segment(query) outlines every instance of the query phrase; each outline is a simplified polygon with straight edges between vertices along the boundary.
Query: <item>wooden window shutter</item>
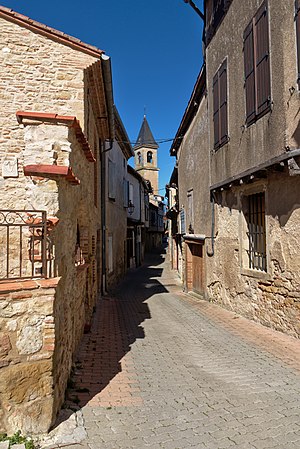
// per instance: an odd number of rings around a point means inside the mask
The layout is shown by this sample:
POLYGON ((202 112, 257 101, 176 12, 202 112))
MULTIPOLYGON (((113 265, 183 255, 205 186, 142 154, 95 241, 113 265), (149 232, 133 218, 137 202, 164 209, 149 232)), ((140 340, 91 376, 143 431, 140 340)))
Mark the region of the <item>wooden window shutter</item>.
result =
POLYGON ((298 86, 300 89, 300 0, 295 0, 295 15, 296 29, 297 49, 297 65, 298 71, 297 80, 298 86))
POLYGON ((219 130, 220 145, 222 145, 228 141, 228 127, 227 104, 227 61, 225 60, 221 66, 219 70, 219 110, 220 132, 219 130))
POLYGON ((219 121, 219 79, 218 72, 214 75, 213 82, 213 112, 214 132, 214 148, 215 148, 219 147, 220 139, 219 128, 220 130, 219 121))
POLYGON ((270 109, 271 103, 270 65, 269 50, 268 16, 268 12, 267 3, 265 0, 255 15, 253 29, 254 27, 255 50, 255 54, 256 88, 256 115, 259 117, 270 109))
POLYGON ((255 80, 254 59, 254 48, 253 25, 252 21, 245 30, 244 35, 244 60, 245 82, 246 108, 246 123, 251 124, 255 120, 256 112, 255 80))

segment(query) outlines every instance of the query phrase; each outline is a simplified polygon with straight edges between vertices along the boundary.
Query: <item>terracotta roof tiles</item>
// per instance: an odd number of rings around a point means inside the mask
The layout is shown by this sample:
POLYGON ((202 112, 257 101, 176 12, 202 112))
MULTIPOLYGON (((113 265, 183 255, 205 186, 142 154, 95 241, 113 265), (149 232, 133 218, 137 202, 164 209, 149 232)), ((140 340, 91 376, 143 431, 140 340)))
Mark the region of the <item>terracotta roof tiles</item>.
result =
POLYGON ((99 59, 104 51, 94 46, 87 44, 83 42, 79 39, 57 30, 34 20, 24 15, 20 14, 9 8, 0 5, 0 17, 15 23, 21 26, 28 28, 33 31, 41 34, 49 38, 71 47, 95 57, 99 59))

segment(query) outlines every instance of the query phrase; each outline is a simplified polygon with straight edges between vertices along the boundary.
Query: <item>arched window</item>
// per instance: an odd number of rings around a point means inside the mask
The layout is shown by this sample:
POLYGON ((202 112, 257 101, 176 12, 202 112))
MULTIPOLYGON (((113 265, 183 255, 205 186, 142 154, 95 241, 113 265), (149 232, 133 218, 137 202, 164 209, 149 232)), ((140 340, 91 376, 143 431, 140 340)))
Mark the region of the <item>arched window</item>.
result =
POLYGON ((153 161, 153 155, 152 151, 148 151, 147 154, 147 163, 152 163, 153 161))
POLYGON ((138 164, 142 164, 142 156, 140 152, 138 152, 137 155, 137 160, 138 164))

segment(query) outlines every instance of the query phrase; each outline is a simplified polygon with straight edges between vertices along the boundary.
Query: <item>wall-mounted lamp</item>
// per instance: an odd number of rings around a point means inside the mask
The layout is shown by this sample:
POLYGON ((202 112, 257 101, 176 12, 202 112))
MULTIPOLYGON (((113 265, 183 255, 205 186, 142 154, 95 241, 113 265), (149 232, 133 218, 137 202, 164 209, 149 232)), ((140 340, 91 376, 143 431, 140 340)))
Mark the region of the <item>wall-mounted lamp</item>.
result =
POLYGON ((134 205, 131 200, 129 200, 128 207, 128 212, 131 216, 133 214, 135 206, 134 205))

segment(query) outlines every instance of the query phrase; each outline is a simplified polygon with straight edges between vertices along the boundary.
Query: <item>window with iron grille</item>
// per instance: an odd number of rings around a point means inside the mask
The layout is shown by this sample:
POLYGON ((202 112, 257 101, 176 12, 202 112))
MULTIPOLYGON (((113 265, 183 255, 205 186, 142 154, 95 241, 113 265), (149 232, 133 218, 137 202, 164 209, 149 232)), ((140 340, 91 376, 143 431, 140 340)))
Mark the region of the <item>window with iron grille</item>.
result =
POLYGON ((265 212, 265 194, 261 192, 256 194, 250 195, 247 198, 248 201, 246 217, 248 230, 247 233, 249 246, 247 251, 249 260, 249 268, 267 272, 266 255, 266 235, 265 212))
POLYGON ((300 90, 300 0, 295 0, 295 17, 296 29, 297 49, 297 68, 298 72, 297 79, 298 87, 300 90))
POLYGON ((269 45, 268 18, 268 12, 267 1, 264 1, 244 32, 244 60, 245 82, 246 108, 246 124, 249 125, 253 123, 271 109, 271 93, 270 70, 269 45))
POLYGON ((214 132, 214 148, 217 149, 223 145, 228 142, 228 122, 227 99, 227 61, 225 60, 222 64, 220 68, 215 75, 213 79, 213 110, 214 132))

